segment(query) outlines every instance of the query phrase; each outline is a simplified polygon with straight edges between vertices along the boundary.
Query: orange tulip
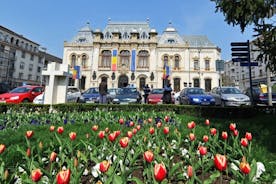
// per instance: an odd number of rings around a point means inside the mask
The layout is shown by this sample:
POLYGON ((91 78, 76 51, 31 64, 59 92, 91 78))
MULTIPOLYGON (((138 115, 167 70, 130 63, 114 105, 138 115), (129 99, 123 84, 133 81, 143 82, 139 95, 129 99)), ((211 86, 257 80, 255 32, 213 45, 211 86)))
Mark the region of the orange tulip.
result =
POLYGON ((154 171, 154 176, 156 181, 160 182, 165 179, 167 172, 164 164, 162 163, 158 164, 155 164, 154 171))
POLYGON ((207 135, 204 135, 203 137, 203 141, 206 142, 208 142, 209 139, 207 135))
POLYGON ((42 173, 40 169, 34 169, 36 170, 32 170, 31 175, 31 177, 32 181, 37 182, 41 179, 43 173, 42 173))
POLYGON ((130 138, 131 139, 133 135, 132 131, 128 131, 127 134, 128 138, 130 138))
POLYGON ((193 141, 195 140, 195 134, 194 133, 190 133, 189 136, 190 140, 193 141))
POLYGON ((50 161, 52 162, 56 160, 57 154, 58 153, 52 152, 50 156, 50 161))
POLYGON ((187 168, 187 174, 190 179, 193 175, 193 168, 190 164, 187 168))
POLYGON ((93 131, 97 131, 98 129, 98 125, 93 125, 92 128, 93 131))
POLYGON ((153 152, 149 150, 150 151, 146 151, 143 156, 144 156, 144 159, 149 163, 151 163, 153 161, 154 157, 154 156, 153 152))
POLYGON ((50 126, 49 130, 52 132, 55 130, 55 126, 50 126))
POLYGON ((107 160, 103 161, 100 163, 100 167, 99 170, 103 173, 107 171, 109 169, 110 165, 109 161, 105 161, 107 160))
POLYGON ((27 131, 26 133, 26 137, 29 139, 33 136, 34 132, 32 131, 27 131))
POLYGON ((71 173, 69 168, 68 170, 64 170, 59 172, 56 177, 57 184, 69 184, 70 182, 70 175, 71 173))
POLYGON ((251 170, 249 163, 248 164, 245 157, 243 157, 242 162, 240 164, 240 168, 241 172, 243 172, 245 174, 249 174, 251 170))
POLYGON ((0 154, 3 153, 6 147, 4 144, 0 144, 0 154))

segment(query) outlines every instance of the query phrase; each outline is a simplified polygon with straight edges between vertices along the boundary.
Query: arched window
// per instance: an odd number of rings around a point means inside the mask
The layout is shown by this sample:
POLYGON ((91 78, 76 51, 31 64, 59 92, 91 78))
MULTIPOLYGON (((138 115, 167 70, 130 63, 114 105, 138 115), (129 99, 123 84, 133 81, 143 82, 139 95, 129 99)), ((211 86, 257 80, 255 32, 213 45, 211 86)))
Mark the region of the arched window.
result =
POLYGON ((71 58, 71 68, 75 68, 74 67, 76 64, 76 55, 72 55, 71 58))
POLYGON ((140 36, 141 39, 147 39, 148 37, 147 33, 146 32, 142 32, 142 34, 140 36))
POLYGON ((111 59, 112 55, 110 50, 106 50, 102 51, 101 57, 102 55, 101 63, 100 67, 106 68, 110 68, 111 64, 111 59))
POLYGON ((126 66, 124 67, 129 68, 130 58, 130 52, 127 50, 122 50, 120 53, 120 66, 126 66))
POLYGON ((139 51, 138 56, 138 64, 137 68, 147 68, 148 66, 149 55, 148 51, 144 50, 140 50, 142 51, 139 51))
POLYGON ((178 55, 177 54, 174 58, 175 62, 174 60, 174 66, 175 68, 179 68, 180 64, 179 65, 180 60, 178 55))
POLYGON ((11 37, 10 41, 11 45, 12 43, 13 45, 14 37, 11 37))
POLYGON ((106 32, 104 38, 107 39, 111 39, 112 37, 111 33, 110 32, 106 32))
POLYGON ((168 55, 166 55, 163 57, 164 67, 168 65, 168 55))
POLYGON ((129 39, 129 36, 127 32, 124 32, 122 38, 125 39, 129 39))
POLYGON ((87 57, 84 53, 84 55, 82 55, 82 58, 81 63, 83 68, 86 68, 87 66, 87 57))

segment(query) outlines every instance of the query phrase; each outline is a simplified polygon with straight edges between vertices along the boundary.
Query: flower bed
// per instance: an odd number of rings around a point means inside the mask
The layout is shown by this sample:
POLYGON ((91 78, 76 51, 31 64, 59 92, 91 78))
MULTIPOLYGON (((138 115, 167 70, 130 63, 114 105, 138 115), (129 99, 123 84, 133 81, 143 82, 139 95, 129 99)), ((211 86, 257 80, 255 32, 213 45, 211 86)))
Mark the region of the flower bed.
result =
POLYGON ((38 114, 27 114, 15 117, 11 116, 5 120, 4 131, 11 132, 15 129, 26 130, 22 132, 17 132, 20 136, 17 143, 11 144, 5 144, 5 139, 0 141, 0 157, 1 161, 0 172, 1 183, 29 183, 33 182, 60 183, 159 183, 203 183, 255 182, 260 179, 257 175, 257 163, 252 154, 252 136, 249 131, 244 135, 240 135, 238 127, 233 123, 229 124, 229 130, 218 130, 214 128, 209 120, 202 122, 187 121, 183 122, 173 113, 118 113, 109 113, 100 111, 95 112, 68 114, 46 114, 42 116, 38 114))

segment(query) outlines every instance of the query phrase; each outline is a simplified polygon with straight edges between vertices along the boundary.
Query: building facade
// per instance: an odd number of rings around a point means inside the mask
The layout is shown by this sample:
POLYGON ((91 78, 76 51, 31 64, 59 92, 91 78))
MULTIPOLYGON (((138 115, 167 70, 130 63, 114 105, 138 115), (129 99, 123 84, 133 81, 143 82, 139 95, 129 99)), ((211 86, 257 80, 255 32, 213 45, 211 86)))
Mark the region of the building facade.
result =
POLYGON ((109 88, 116 88, 131 85, 137 86, 140 91, 146 83, 153 88, 162 88, 168 80, 172 85, 174 91, 179 91, 187 86, 201 87, 208 91, 219 84, 219 75, 215 67, 215 61, 220 59, 220 49, 215 45, 205 36, 181 36, 171 24, 159 35, 155 29, 150 28, 149 21, 141 22, 114 22, 109 20, 106 26, 103 30, 97 29, 92 30, 89 23, 84 27, 80 29, 76 36, 70 42, 64 41, 64 49, 63 62, 70 65, 72 71, 75 71, 75 67, 79 65, 80 71, 79 80, 75 80, 75 85, 79 85, 80 89, 87 89, 90 87, 97 87, 103 78, 107 79, 109 88))
MULTIPOLYGON (((249 67, 247 66, 240 66, 240 62, 234 62, 231 60, 226 62, 225 61, 225 66, 224 77, 223 77, 225 86, 226 85, 235 86, 242 90, 246 90, 245 89, 250 87, 249 72, 249 67)), ((259 54, 257 47, 252 43, 255 41, 251 41, 250 44, 250 58, 251 62, 257 62, 259 66, 251 66, 252 87, 253 86, 257 86, 261 84, 267 84, 267 79, 269 74, 270 81, 276 81, 276 75, 270 72, 267 72, 266 63, 265 61, 258 61, 257 58, 259 54)))
POLYGON ((42 69, 46 67, 48 62, 57 62, 62 63, 62 59, 46 53, 46 48, 41 48, 39 44, 24 37, 0 25, 0 82, 4 82, 9 84, 11 88, 17 87, 23 84, 32 84, 37 85, 44 84, 43 78, 41 77, 42 69))

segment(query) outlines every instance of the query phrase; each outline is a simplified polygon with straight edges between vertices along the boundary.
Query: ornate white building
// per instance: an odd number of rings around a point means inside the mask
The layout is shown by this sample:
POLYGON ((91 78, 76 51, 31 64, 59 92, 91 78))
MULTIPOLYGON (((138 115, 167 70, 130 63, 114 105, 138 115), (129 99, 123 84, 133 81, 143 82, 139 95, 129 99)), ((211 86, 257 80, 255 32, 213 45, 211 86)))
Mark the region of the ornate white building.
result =
POLYGON ((163 33, 159 35, 155 29, 150 28, 149 21, 141 22, 114 22, 109 20, 106 27, 103 30, 97 29, 92 30, 89 23, 79 31, 77 35, 69 42, 64 41, 64 49, 63 62, 70 65, 72 70, 76 66, 80 66, 80 80, 74 84, 79 85, 81 89, 86 89, 90 87, 97 87, 103 78, 107 78, 109 88, 116 88, 132 84, 141 89, 145 84, 149 84, 153 88, 162 88, 165 82, 169 79, 174 90, 178 91, 188 86, 202 87, 207 91, 214 87, 219 85, 219 75, 215 67, 215 61, 220 59, 220 48, 210 42, 206 36, 181 36, 174 27, 170 24, 163 33))

